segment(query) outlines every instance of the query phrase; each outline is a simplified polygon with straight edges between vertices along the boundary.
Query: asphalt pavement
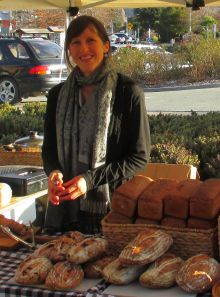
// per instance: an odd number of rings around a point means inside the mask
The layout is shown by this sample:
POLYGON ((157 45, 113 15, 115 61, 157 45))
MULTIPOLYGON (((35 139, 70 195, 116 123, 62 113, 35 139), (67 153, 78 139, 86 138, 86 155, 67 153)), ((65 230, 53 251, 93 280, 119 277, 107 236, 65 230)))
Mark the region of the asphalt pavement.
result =
MULTIPOLYGON (((148 88, 144 88, 146 103, 146 107, 149 114, 158 113, 175 113, 188 114, 194 111, 198 113, 204 113, 212 111, 215 112, 217 111, 220 112, 220 83, 204 84, 182 86, 164 87, 148 88)), ((22 103, 35 101, 46 102, 46 96, 39 96, 37 97, 31 97, 22 100, 22 103)))

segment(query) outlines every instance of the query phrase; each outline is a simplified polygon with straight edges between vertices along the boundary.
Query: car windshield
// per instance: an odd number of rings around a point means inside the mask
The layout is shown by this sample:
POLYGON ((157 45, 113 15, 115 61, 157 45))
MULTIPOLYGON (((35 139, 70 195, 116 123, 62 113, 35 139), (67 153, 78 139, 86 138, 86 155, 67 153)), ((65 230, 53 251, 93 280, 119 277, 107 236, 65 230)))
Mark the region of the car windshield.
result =
POLYGON ((53 42, 45 40, 29 40, 27 41, 33 50, 37 57, 41 59, 54 58, 61 58, 62 56, 62 49, 60 46, 53 42))

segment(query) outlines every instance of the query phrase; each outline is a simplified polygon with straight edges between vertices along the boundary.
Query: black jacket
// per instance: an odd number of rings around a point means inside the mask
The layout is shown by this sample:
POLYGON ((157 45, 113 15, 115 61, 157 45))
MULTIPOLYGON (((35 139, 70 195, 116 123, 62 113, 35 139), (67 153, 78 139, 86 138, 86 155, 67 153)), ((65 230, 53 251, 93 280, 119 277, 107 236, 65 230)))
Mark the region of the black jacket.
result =
MULTIPOLYGON (((109 129, 106 159, 106 165, 101 166, 93 170, 89 170, 82 175, 86 179, 88 191, 108 182, 112 192, 123 181, 121 180, 130 178, 138 171, 142 170, 145 166, 150 156, 150 133, 149 126, 144 99, 144 94, 140 87, 127 77, 118 73, 118 79, 115 98, 113 108, 109 129)), ((56 130, 56 108, 58 95, 62 85, 61 83, 50 90, 47 101, 47 107, 45 116, 44 135, 44 140, 42 150, 42 155, 45 173, 49 174, 52 170, 60 169, 60 165, 58 160, 57 147, 56 130)))

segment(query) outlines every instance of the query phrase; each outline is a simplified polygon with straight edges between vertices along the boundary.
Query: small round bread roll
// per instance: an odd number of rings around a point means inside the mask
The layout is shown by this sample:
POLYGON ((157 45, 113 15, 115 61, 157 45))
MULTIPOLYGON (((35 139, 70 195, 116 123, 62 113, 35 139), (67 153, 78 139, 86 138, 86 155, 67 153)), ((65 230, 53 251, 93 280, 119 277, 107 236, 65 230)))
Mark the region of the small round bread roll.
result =
POLYGON ((46 288, 47 287, 51 289, 71 289, 76 287, 80 284, 84 277, 84 273, 83 270, 80 265, 78 265, 66 261, 60 262, 56 263, 50 271, 45 281, 46 288))
POLYGON ((103 277, 102 276, 102 272, 105 266, 106 266, 110 263, 116 259, 116 257, 112 256, 107 256, 103 257, 94 261, 85 263, 84 267, 83 267, 85 275, 85 277, 94 279, 103 277))
POLYGON ((218 262, 213 258, 207 255, 203 254, 198 254, 186 260, 184 264, 183 264, 178 272, 176 277, 176 281, 179 287, 185 291, 189 293, 203 293, 208 291, 220 278, 220 266, 218 262))
POLYGON ((170 253, 166 253, 149 265, 146 271, 140 276, 139 280, 140 284, 144 287, 151 288, 168 288, 174 285, 175 285, 176 281, 175 279, 177 273, 184 261, 179 257, 175 255, 170 253))
POLYGON ((29 285, 32 284, 43 284, 49 272, 52 268, 53 266, 51 262, 48 258, 44 257, 39 257, 31 256, 21 262, 16 271, 15 276, 15 280, 17 283, 29 285))

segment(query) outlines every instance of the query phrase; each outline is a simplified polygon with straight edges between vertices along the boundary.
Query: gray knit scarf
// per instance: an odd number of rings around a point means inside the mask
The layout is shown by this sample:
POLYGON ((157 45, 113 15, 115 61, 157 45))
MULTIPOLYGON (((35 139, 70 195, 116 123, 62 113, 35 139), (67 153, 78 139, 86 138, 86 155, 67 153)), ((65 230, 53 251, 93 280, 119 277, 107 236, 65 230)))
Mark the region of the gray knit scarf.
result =
MULTIPOLYGON (((94 140, 91 165, 89 163, 89 169, 93 169, 105 164, 106 158, 107 141, 108 131, 114 98, 117 80, 117 73, 112 69, 110 60, 106 57, 103 63, 95 72, 93 72, 90 76, 84 77, 77 66, 75 67, 60 91, 57 104, 56 117, 56 129, 58 148, 58 156, 64 177, 65 182, 66 181, 79 174, 77 166, 79 159, 78 155, 79 145, 79 91, 81 86, 90 84, 92 85, 97 85, 94 96, 98 104, 96 118, 96 125, 94 135, 94 140)), ((109 202, 108 186, 106 185, 100 186, 98 191, 103 193, 92 199, 97 200, 101 199, 104 204, 99 212, 102 213, 106 212, 109 202)), ((97 209, 91 211, 97 212, 97 209)))

